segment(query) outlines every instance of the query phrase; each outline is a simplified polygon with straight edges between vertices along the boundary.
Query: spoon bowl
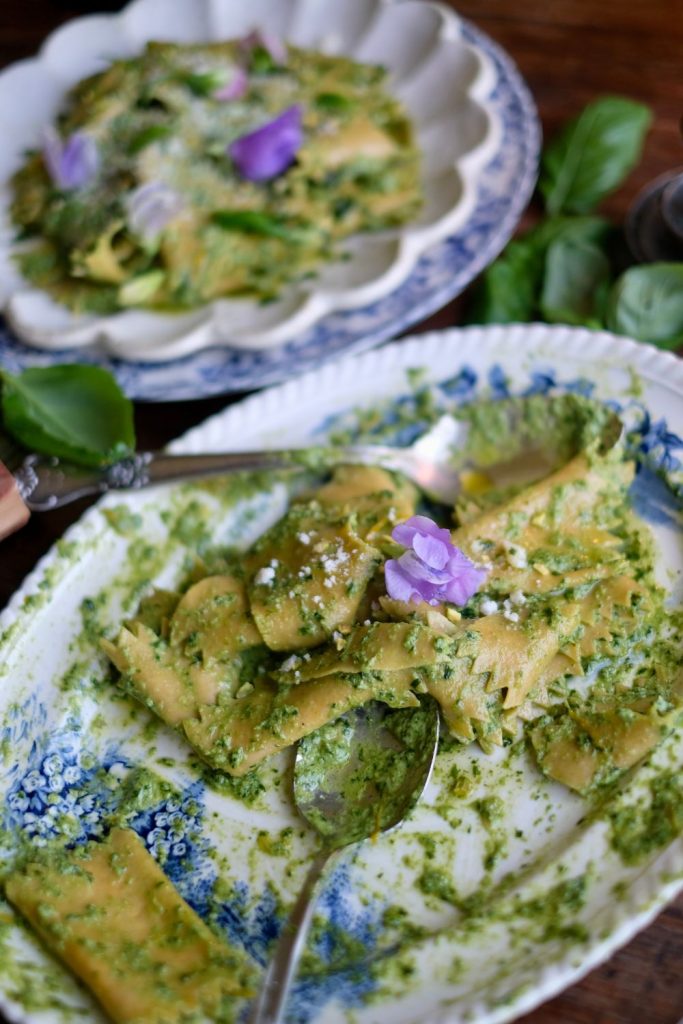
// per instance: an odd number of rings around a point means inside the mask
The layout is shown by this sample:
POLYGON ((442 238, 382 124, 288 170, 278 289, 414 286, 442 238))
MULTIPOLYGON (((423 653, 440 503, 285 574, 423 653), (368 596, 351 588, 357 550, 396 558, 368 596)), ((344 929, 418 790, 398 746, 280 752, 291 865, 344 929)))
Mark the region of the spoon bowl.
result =
POLYGON ((299 959, 304 947, 325 870, 344 848, 396 827, 417 803, 429 780, 438 746, 439 715, 436 703, 431 697, 423 697, 418 707, 393 709, 380 702, 370 702, 329 723, 299 742, 294 769, 294 797, 298 811, 320 835, 323 845, 312 863, 298 899, 279 940, 249 1024, 280 1024, 299 959))

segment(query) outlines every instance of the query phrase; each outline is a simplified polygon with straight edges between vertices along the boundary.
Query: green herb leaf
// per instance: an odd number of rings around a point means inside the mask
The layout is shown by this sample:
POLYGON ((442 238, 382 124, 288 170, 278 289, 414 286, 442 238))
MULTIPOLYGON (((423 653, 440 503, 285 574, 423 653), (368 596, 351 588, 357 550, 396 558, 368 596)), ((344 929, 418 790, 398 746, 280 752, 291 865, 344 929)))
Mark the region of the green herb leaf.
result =
POLYGON ((2 409, 6 430, 28 448, 44 454, 58 456, 86 466, 96 466, 115 460, 135 448, 132 402, 124 396, 113 376, 100 367, 77 364, 66 364, 51 367, 27 369, 16 377, 0 370, 2 382, 2 409))
POLYGON ((188 73, 182 76, 183 83, 197 96, 208 96, 225 85, 226 77, 224 73, 215 70, 201 73, 188 73))
POLYGON ((666 263, 662 262, 633 267, 623 273, 614 286, 610 294, 607 315, 607 325, 610 330, 668 349, 675 349, 683 344, 683 263, 666 263))
POLYGON ((260 75, 266 75, 278 70, 280 66, 273 58, 265 47, 256 45, 251 52, 249 69, 253 74, 260 75))
POLYGON ((610 265, 606 255, 597 245, 560 235, 548 248, 545 260, 545 273, 540 300, 540 305, 543 316, 547 321, 592 326, 601 326, 602 318, 601 300, 604 301, 606 287, 610 278, 610 265))
POLYGON ((498 323, 525 322, 534 318, 538 295, 541 285, 543 269, 543 250, 531 239, 525 238, 510 243, 501 257, 492 264, 480 279, 474 291, 472 303, 464 322, 470 323, 498 323))
POLYGON ((217 225, 225 230, 238 231, 245 233, 277 238, 289 242, 301 241, 301 229, 283 218, 257 211, 241 210, 219 210, 213 214, 212 221, 217 225))
POLYGON ((584 213, 589 211, 621 183, 639 159, 645 135, 651 120, 651 112, 645 105, 620 97, 604 97, 589 104, 580 115, 569 123, 556 139, 544 149, 539 187, 550 213, 584 213))
POLYGON ((341 94, 332 92, 324 92, 319 94, 315 98, 315 104, 317 108, 323 111, 331 113, 345 113, 356 107, 353 101, 341 94))
POLYGON ((146 127, 136 134, 131 141, 128 148, 130 154, 136 154, 145 148, 149 145, 162 140, 168 138, 171 133, 171 129, 169 125, 159 124, 155 124, 146 127))
POLYGON ((568 217, 560 216, 547 219, 531 230, 522 238, 510 243, 501 257, 488 268, 476 286, 466 322, 481 323, 527 322, 538 316, 544 277, 547 248, 559 239, 572 240, 578 244, 604 244, 613 229, 607 220, 599 217, 568 217))

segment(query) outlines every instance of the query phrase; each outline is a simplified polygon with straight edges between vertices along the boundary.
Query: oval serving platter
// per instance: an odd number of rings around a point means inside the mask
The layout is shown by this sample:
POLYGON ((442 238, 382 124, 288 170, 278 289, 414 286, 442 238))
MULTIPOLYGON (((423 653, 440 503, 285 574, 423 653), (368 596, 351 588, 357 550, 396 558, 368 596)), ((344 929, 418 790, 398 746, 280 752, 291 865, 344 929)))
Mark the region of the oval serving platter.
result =
MULTIPOLYGON (((368 60, 382 54, 420 123, 427 175, 435 190, 433 209, 449 195, 448 210, 433 223, 445 227, 439 238, 428 226, 406 230, 390 266, 375 281, 347 280, 348 264, 341 264, 342 280, 325 297, 327 270, 306 300, 261 306, 223 301, 180 318, 133 312, 100 321, 85 318, 81 323, 34 291, 26 292, 9 256, 14 232, 4 212, 0 229, 0 289, 15 331, 0 331, 0 361, 9 371, 78 359, 108 366, 131 397, 148 400, 177 400, 260 387, 309 370, 342 353, 370 348, 432 312, 458 293, 499 253, 511 234, 535 183, 540 134, 534 104, 512 61, 489 38, 439 4, 366 0, 331 7, 337 21, 322 23, 306 0, 264 0, 257 4, 189 3, 175 0, 172 38, 191 39, 238 34, 257 23, 282 32, 297 43, 337 47, 368 60), (444 171, 443 130, 433 131, 443 120, 455 163, 444 171), (222 347, 231 332, 240 329, 244 348, 222 347), (17 340, 17 334, 48 348, 43 352, 17 340)), ((8 68, 0 77, 0 120, 13 144, 0 161, 1 176, 10 174, 23 148, 36 138, 37 126, 53 116, 60 92, 81 75, 100 68, 105 53, 129 52, 161 31, 155 0, 137 0, 120 15, 97 16, 68 23, 47 41, 38 59, 8 68), (20 87, 31 98, 34 120, 17 119, 14 96, 20 87)))
MULTIPOLYGON (((117 692, 95 639, 131 612, 150 581, 169 588, 195 556, 210 545, 247 544, 282 512, 287 498, 281 483, 235 491, 216 481, 109 497, 87 513, 38 566, 0 618, 0 784, 4 798, 1 849, 7 852, 20 836, 37 846, 67 827, 74 840, 101 835, 105 821, 137 778, 142 795, 130 822, 191 905, 262 965, 301 883, 316 842, 293 812, 288 755, 260 770, 260 785, 236 787, 201 770, 179 738, 117 692), (142 766, 159 780, 154 785, 133 773, 142 766)), ((297 983, 287 1019, 293 1024, 418 1024, 493 1023, 511 1020, 569 984, 627 940, 683 887, 683 839, 653 845, 643 861, 624 863, 610 842, 610 816, 587 816, 584 800, 541 777, 525 753, 509 747, 489 757, 469 746, 441 753, 427 795, 402 828, 348 854, 325 885, 306 973, 297 983), (434 866, 451 874, 460 905, 424 898, 415 881, 434 866), (494 793, 505 803, 503 817, 487 824, 471 804, 494 793), (453 794, 453 769, 466 771, 475 784, 465 798, 453 794)), ((356 409, 381 406, 398 429, 417 407, 416 376, 444 408, 479 397, 574 391, 615 403, 644 462, 633 489, 635 506, 654 531, 659 554, 658 575, 673 604, 683 605, 683 463, 683 363, 646 345, 579 329, 537 325, 464 329, 425 336, 336 364, 252 398, 211 419, 172 446, 175 451, 219 450, 239 437, 243 448, 319 442, 328 431, 353 423, 356 409)), ((104 1018, 69 974, 47 956, 6 905, 1 905, 0 1006, 11 1021, 55 1024, 104 1018)), ((610 804, 610 814, 628 805, 647 815, 657 772, 681 770, 683 729, 677 729, 628 778, 610 804)))

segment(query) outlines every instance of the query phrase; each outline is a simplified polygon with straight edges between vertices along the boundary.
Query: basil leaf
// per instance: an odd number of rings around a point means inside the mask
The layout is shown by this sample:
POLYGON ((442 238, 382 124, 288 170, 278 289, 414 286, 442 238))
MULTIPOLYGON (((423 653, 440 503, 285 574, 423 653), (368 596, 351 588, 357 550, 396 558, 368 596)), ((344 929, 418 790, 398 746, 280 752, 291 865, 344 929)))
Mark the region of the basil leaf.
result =
POLYGON ((545 258, 548 247, 560 238, 572 239, 578 243, 602 243, 612 233, 611 225, 605 219, 593 216, 576 218, 562 216, 547 219, 532 229, 522 238, 510 243, 501 257, 488 268, 475 287, 466 323, 491 323, 528 322, 538 315, 545 269, 545 258))
POLYGON ((322 111, 333 113, 347 113, 355 107, 354 102, 342 94, 331 92, 324 92, 318 94, 315 98, 315 106, 322 111))
POLYGON ((599 307, 602 290, 610 278, 610 265, 606 255, 597 245, 580 241, 561 235, 548 248, 545 259, 545 274, 540 300, 541 313, 546 321, 601 326, 601 311, 599 307))
POLYGON ((624 272, 615 284, 610 294, 607 315, 607 325, 610 330, 668 349, 677 349, 683 342, 683 263, 653 263, 633 267, 624 272))
POLYGON ((546 218, 525 236, 546 251, 548 246, 561 239, 579 244, 593 244, 603 247, 614 233, 614 229, 611 223, 604 218, 596 215, 578 216, 569 216, 559 215, 546 218))
POLYGON ((87 466, 97 466, 114 460, 134 449, 135 443, 132 403, 123 394, 114 378, 103 368, 79 364, 67 364, 52 367, 27 369, 16 377, 0 370, 2 382, 2 410, 6 429, 26 447, 44 454, 57 456, 87 466))
POLYGON ((129 154, 136 154, 155 142, 163 140, 169 137, 171 133, 171 126, 163 124, 154 124, 143 129, 134 136, 130 142, 128 148, 129 154))
POLYGON ((249 70, 256 75, 267 75, 279 70, 281 66, 271 55, 269 51, 263 46, 255 46, 251 53, 249 70))
POLYGON ((215 71, 201 72, 195 73, 189 72, 181 76, 182 81, 195 95, 204 97, 210 95, 225 84, 225 76, 219 72, 215 71))
POLYGON ((212 221, 218 226, 226 230, 277 238, 289 242, 301 241, 301 230, 283 218, 256 211, 242 210, 220 210, 213 213, 212 221))
POLYGON ((544 150, 539 186, 549 213, 585 213, 592 209, 610 192, 618 187, 639 159, 644 138, 651 121, 651 112, 645 105, 620 97, 604 97, 589 104, 544 150))
POLYGON ((501 257, 492 264, 482 276, 475 287, 471 304, 464 322, 475 324, 525 322, 534 318, 538 293, 541 285, 543 269, 543 252, 534 241, 525 238, 510 243, 501 257))

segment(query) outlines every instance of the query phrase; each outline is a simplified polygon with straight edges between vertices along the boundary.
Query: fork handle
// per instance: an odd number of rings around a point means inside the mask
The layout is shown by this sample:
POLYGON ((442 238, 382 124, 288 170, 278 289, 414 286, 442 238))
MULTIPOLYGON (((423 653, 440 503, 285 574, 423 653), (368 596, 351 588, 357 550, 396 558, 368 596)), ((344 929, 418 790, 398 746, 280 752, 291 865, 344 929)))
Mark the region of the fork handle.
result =
POLYGON ((324 847, 316 856, 311 865, 298 898, 277 942, 274 954, 267 968, 261 990, 249 1019, 249 1024, 281 1024, 286 1004, 311 925, 323 875, 331 860, 340 851, 324 847))

